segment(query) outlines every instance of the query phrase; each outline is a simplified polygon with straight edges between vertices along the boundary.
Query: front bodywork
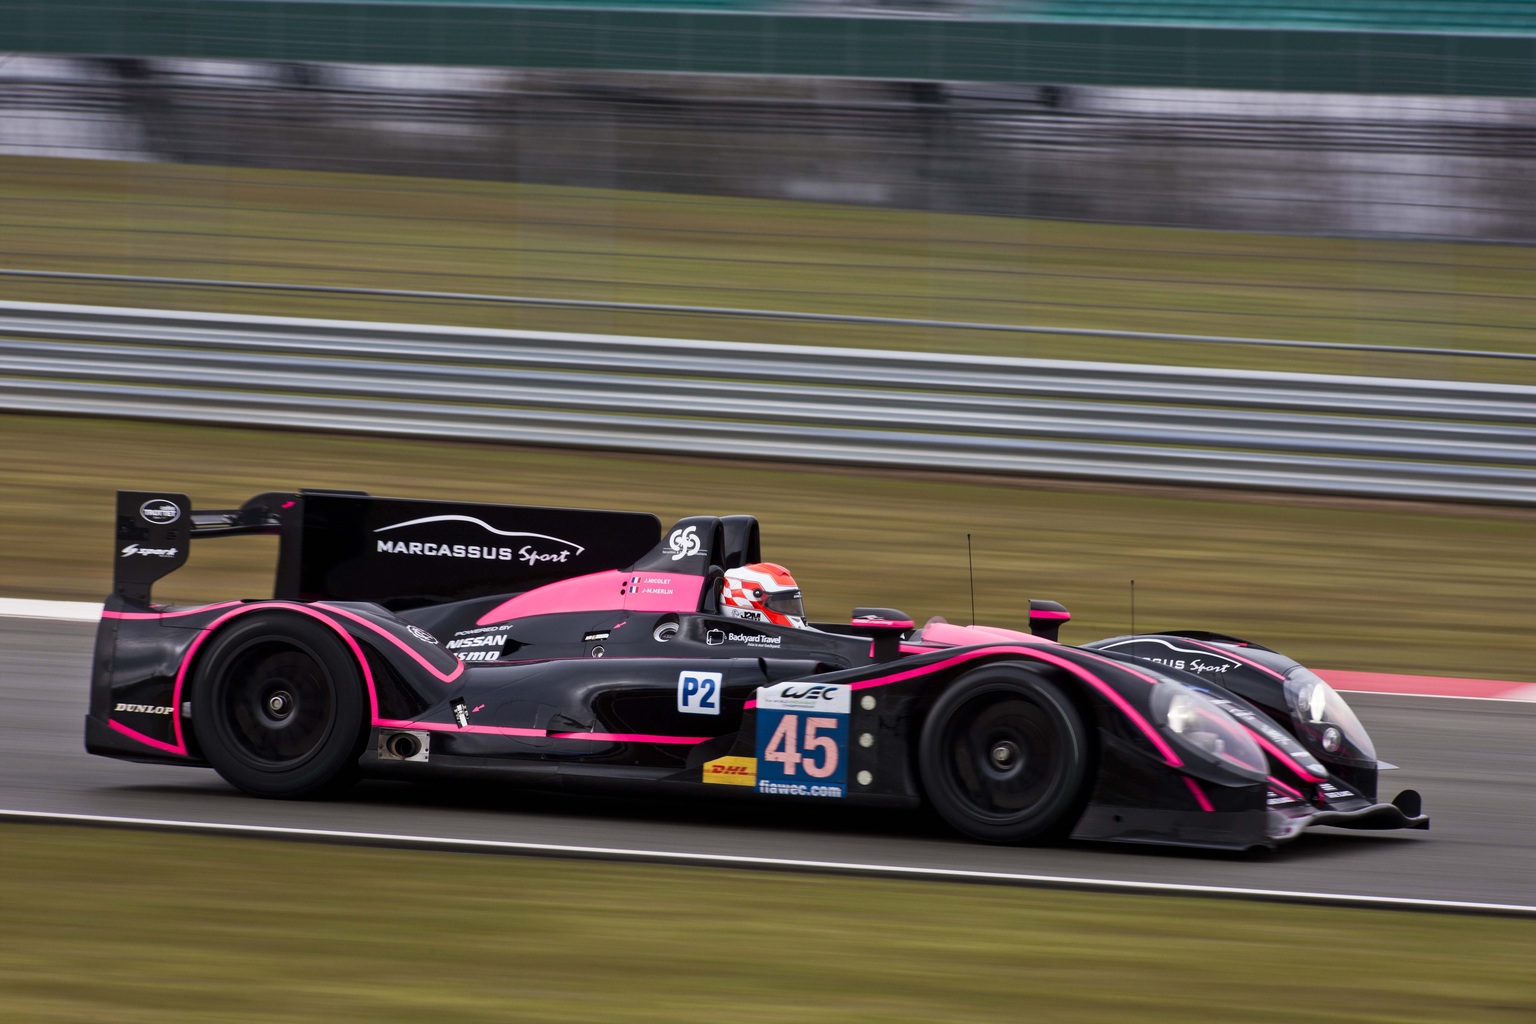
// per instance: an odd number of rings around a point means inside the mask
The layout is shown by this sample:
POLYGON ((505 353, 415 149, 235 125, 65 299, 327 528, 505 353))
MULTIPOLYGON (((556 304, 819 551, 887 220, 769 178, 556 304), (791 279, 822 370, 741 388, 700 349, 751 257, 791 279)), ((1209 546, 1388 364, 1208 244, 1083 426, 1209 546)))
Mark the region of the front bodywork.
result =
POLYGON ((940 693, 977 667, 1007 663, 1065 685, 1093 736, 1093 794, 1073 833, 1079 838, 1244 848, 1289 840, 1307 826, 1426 827, 1415 805, 1376 802, 1376 765, 1328 763, 1303 741, 1285 709, 1289 658, 1215 634, 1121 637, 1078 648, 1055 642, 1066 609, 1034 601, 1032 634, 934 623, 920 630, 890 609, 859 609, 851 623, 792 629, 724 616, 712 601, 721 567, 759 560, 757 526, 749 517, 689 518, 664 534, 651 516, 405 501, 331 492, 264 495, 236 511, 194 514, 184 495, 124 491, 119 500, 119 577, 99 628, 85 741, 93 753, 139 761, 202 765, 192 685, 211 637, 249 616, 319 621, 346 645, 366 686, 370 733, 360 763, 365 774, 396 778, 472 773, 548 785, 639 786, 664 794, 915 807, 924 799, 914 748, 926 714, 940 693), (149 559, 180 562, 198 533, 268 532, 282 536, 276 597, 165 609, 149 602, 149 559), (1214 756, 1168 724, 1167 694, 1197 692, 1264 752, 1257 759, 1214 756), (182 533, 166 538, 170 510, 183 510, 182 533), (179 551, 175 556, 122 554, 128 548, 179 551))

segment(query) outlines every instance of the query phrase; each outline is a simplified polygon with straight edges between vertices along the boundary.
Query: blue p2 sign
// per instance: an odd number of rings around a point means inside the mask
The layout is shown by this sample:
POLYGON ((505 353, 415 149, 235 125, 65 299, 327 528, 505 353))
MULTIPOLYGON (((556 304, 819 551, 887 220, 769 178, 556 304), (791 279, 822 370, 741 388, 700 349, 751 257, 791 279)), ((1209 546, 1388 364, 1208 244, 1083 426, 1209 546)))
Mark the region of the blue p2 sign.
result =
POLYGON ((677 687, 677 710, 684 713, 719 715, 723 674, 718 672, 682 671, 679 676, 677 687))

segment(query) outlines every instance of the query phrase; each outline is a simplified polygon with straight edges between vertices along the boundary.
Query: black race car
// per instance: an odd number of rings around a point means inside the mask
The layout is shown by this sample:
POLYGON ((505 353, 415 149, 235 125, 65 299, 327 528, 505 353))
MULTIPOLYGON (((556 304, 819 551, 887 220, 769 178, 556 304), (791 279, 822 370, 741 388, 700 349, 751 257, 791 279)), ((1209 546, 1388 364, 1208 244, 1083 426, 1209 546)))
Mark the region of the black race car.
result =
POLYGON ((855 608, 850 622, 791 628, 723 613, 721 575, 761 560, 758 522, 750 516, 689 517, 665 532, 651 514, 379 498, 349 491, 259 494, 237 510, 194 511, 181 493, 118 492, 114 586, 99 627, 85 740, 89 752, 135 761, 211 766, 236 787, 256 795, 294 798, 334 792, 361 776, 413 778, 478 772, 515 782, 635 786, 674 796, 711 794, 769 801, 833 801, 910 808, 926 803, 958 830, 980 840, 1012 844, 1068 837, 1229 848, 1275 845, 1316 824, 1373 829, 1429 827, 1413 790, 1378 803, 1376 750, 1350 708, 1323 680, 1284 655, 1239 638, 1197 630, 1117 637, 1074 648, 1056 641, 1069 613, 1054 601, 1029 602, 1030 633, 932 620, 921 628, 895 609, 855 608), (244 534, 280 537, 274 597, 177 608, 152 605, 151 584, 185 563, 194 540, 244 534))

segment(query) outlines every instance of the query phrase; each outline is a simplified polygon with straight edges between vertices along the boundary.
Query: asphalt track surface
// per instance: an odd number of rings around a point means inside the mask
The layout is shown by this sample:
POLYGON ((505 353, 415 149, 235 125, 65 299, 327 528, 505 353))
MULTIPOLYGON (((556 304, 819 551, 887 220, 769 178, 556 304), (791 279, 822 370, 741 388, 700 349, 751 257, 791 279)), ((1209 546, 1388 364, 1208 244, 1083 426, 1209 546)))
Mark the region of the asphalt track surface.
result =
POLYGON ((1349 698, 1385 758, 1404 767, 1383 776, 1384 797, 1402 788, 1420 789, 1434 824, 1431 832, 1375 833, 1320 829, 1271 854, 1232 855, 1125 845, 1079 844, 1047 849, 988 847, 957 838, 923 816, 842 808, 604 798, 491 786, 364 783, 341 801, 272 802, 238 794, 208 769, 141 765, 86 755, 82 742, 93 623, 0 618, 0 809, 652 851, 1056 876, 1105 880, 1532 906, 1536 897, 1536 703, 1357 694, 1349 698))

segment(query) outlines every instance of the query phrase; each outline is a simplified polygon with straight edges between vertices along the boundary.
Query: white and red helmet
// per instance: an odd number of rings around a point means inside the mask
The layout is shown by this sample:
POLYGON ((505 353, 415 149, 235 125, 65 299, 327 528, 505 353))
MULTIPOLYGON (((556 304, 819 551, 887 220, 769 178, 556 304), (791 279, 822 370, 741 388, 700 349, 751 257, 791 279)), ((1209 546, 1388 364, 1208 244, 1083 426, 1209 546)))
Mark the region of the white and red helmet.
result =
POLYGON ((778 564, 761 562, 727 570, 722 581, 721 607, 724 614, 742 619, 798 628, 806 627, 800 588, 787 569, 778 564))

